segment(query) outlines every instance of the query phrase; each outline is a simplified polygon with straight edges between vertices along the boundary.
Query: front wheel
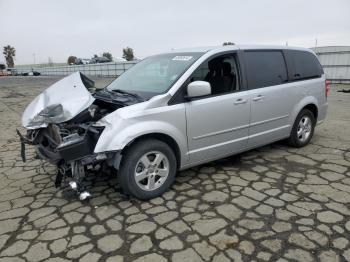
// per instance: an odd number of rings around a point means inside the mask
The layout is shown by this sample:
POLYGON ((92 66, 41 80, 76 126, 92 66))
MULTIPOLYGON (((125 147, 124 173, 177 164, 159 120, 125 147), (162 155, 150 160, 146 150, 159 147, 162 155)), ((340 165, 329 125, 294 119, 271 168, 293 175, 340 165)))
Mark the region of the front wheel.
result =
POLYGON ((159 196, 167 190, 174 181, 177 169, 176 158, 171 148, 164 142, 154 139, 148 139, 146 140, 142 140, 137 142, 127 149, 122 161, 118 176, 122 188, 126 194, 131 195, 141 200, 145 200, 159 196))
POLYGON ((313 135, 316 122, 315 118, 313 114, 310 110, 306 109, 303 109, 298 115, 293 126, 291 134, 288 140, 288 142, 291 146, 298 147, 302 147, 307 145, 310 141, 313 135))

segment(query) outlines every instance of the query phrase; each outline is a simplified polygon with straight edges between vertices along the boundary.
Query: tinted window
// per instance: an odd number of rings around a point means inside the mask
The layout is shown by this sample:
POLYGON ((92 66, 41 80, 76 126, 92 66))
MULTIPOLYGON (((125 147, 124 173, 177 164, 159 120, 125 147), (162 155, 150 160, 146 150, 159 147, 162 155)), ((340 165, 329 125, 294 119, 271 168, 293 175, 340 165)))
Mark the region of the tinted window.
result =
POLYGON ((247 68, 248 84, 250 89, 260 88, 269 86, 278 85, 287 82, 287 72, 283 55, 281 51, 246 51, 245 56, 247 68))
POLYGON ((323 74, 323 70, 316 56, 310 52, 304 51, 292 50, 288 50, 287 52, 288 56, 287 56, 290 61, 292 65, 292 70, 291 79, 294 80, 298 80, 319 77, 323 74))

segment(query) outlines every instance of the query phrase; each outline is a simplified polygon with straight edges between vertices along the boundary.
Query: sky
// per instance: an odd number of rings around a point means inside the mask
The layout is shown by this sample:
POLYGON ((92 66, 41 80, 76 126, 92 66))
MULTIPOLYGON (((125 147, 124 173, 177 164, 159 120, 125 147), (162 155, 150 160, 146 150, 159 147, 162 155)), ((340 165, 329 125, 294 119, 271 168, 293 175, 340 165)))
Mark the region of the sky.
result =
MULTIPOLYGON (((72 55, 83 58, 90 58, 95 54, 99 55, 106 51, 111 52, 114 57, 121 57, 123 47, 133 47, 136 57, 143 58, 147 56, 168 51, 174 48, 220 45, 224 42, 229 41, 239 44, 266 44, 314 47, 317 39, 317 46, 338 45, 350 45, 350 0, 213 0, 50 0, 0 0, 0 47, 10 44, 16 48, 15 64, 28 64, 39 63, 47 63, 50 57, 53 62, 66 62, 68 57, 72 55)), ((5 60, 1 54, 0 62, 5 60)))

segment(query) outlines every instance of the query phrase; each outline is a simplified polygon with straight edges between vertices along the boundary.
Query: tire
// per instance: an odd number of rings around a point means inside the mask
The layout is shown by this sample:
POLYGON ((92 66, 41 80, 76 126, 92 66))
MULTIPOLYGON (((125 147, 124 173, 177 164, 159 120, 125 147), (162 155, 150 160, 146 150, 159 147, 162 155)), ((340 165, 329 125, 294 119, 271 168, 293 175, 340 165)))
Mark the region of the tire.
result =
POLYGON ((293 126, 290 137, 288 139, 288 143, 292 146, 298 148, 306 146, 310 141, 311 140, 313 135, 316 122, 315 116, 314 115, 310 110, 306 109, 302 109, 298 115, 293 125, 293 126))
POLYGON ((164 142, 154 139, 148 139, 139 141, 132 145, 127 150, 123 157, 120 169, 119 168, 118 179, 124 193, 128 195, 131 195, 141 200, 145 200, 157 197, 163 194, 173 183, 177 172, 177 163, 175 155, 171 148, 164 142))

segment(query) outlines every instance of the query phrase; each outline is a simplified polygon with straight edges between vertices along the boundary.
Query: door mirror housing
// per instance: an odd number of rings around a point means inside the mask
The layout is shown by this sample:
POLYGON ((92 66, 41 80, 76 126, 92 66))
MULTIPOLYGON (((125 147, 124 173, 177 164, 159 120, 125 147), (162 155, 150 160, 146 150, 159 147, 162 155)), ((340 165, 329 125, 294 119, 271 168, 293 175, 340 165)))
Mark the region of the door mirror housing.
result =
POLYGON ((203 81, 194 81, 187 86, 187 98, 194 98, 209 95, 211 94, 211 86, 209 82, 203 81))

